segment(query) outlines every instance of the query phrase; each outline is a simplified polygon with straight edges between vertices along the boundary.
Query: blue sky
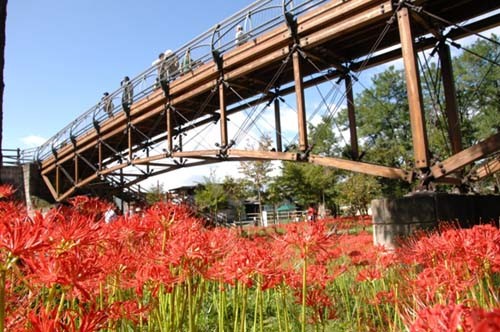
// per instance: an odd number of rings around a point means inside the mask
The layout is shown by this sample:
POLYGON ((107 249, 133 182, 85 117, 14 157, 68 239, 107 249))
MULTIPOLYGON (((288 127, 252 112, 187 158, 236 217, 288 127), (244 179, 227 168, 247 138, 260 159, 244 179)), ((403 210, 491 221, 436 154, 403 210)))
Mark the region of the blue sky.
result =
POLYGON ((28 148, 33 143, 42 143, 36 137, 47 139, 97 102, 104 91, 114 91, 124 75, 135 76, 147 68, 160 52, 166 49, 174 49, 212 27, 218 22, 250 4, 250 0, 171 1, 149 0, 72 0, 68 1, 54 0, 10 0, 8 6, 5 77, 4 112, 4 148, 28 148))

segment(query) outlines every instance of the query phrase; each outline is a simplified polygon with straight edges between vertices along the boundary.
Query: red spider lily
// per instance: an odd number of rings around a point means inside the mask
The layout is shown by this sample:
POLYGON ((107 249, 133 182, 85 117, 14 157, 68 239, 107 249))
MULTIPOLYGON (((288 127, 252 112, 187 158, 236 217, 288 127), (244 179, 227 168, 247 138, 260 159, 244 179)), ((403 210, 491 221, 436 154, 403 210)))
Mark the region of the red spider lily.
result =
POLYGON ((60 255, 42 254, 26 260, 26 261, 32 272, 29 276, 32 282, 39 283, 49 288, 57 284, 61 285, 67 290, 69 295, 81 296, 83 300, 89 299, 92 291, 98 290, 99 281, 102 279, 102 269, 100 263, 102 259, 95 250, 90 250, 84 251, 76 248, 71 251, 66 252, 60 255))
POLYGON ((474 332, 495 332, 500 331, 500 309, 498 308, 490 312, 485 312, 484 310, 480 309, 473 311, 472 316, 474 323, 474 332))
POLYGON ((391 290, 389 291, 381 291, 377 292, 374 298, 371 302, 374 305, 392 304, 396 303, 396 297, 393 291, 391 290))
POLYGON ((206 272, 207 277, 213 280, 220 280, 226 283, 233 285, 236 280, 248 287, 253 286, 254 267, 254 261, 256 249, 255 243, 252 241, 244 239, 237 239, 235 242, 233 247, 228 248, 228 253, 223 260, 215 263, 206 272))
POLYGON ((137 301, 133 300, 128 300, 130 301, 115 302, 108 308, 109 318, 112 321, 117 321, 123 319, 127 320, 136 324, 140 321, 141 318, 146 319, 145 315, 149 309, 148 307, 140 307, 137 301))
POLYGON ((314 253, 319 251, 323 251, 330 246, 332 239, 329 234, 326 224, 322 221, 319 221, 314 223, 297 223, 289 224, 285 235, 275 239, 279 241, 284 241, 286 245, 300 250, 301 258, 305 258, 305 254, 314 253))
POLYGON ((102 227, 102 223, 97 223, 90 217, 77 214, 72 215, 68 220, 61 220, 61 218, 58 214, 58 212, 53 212, 55 213, 50 215, 52 222, 48 222, 50 236, 50 240, 57 253, 61 253, 70 250, 74 247, 79 247, 93 245, 97 244, 103 236, 100 232, 102 227))
POLYGON ((467 307, 461 304, 451 304, 446 306, 439 304, 431 308, 424 308, 417 313, 417 318, 410 328, 410 332, 424 332, 431 331, 435 332, 462 331, 474 331, 473 325, 475 325, 472 316, 473 309, 467 307))
MULTIPOLYGON (((314 324, 316 324, 328 319, 332 319, 336 318, 336 313, 333 304, 331 295, 327 293, 326 289, 318 288, 311 288, 307 290, 306 299, 306 306, 313 310, 314 314, 309 316, 309 321, 314 324)), ((299 290, 296 295, 297 302, 301 300, 302 295, 299 290)))
POLYGON ((15 257, 21 257, 26 256, 42 248, 47 246, 47 230, 43 223, 39 222, 38 218, 31 220, 25 217, 19 218, 20 217, 8 218, 4 215, 0 220, 0 248, 5 250, 15 257))
POLYGON ((85 196, 77 196, 68 200, 71 205, 74 208, 69 211, 76 213, 80 215, 92 218, 94 221, 98 221, 103 215, 108 208, 110 204, 101 200, 97 198, 85 196))
POLYGON ((166 264, 159 263, 155 264, 152 262, 147 264, 142 265, 137 271, 135 275, 135 285, 136 293, 142 295, 142 291, 145 285, 152 284, 154 292, 156 292, 159 285, 163 285, 168 293, 172 290, 174 285, 180 281, 179 277, 174 273, 170 267, 166 264))
POLYGON ((360 282, 367 281, 372 281, 380 279, 382 276, 381 272, 377 269, 373 267, 369 267, 363 269, 359 271, 357 277, 356 276, 356 281, 360 282))
POLYGON ((494 271, 500 270, 500 265, 498 265, 498 257, 500 253, 500 230, 490 225, 480 225, 467 230, 451 229, 444 230, 441 234, 436 234, 426 237, 421 237, 402 250, 402 259, 409 263, 417 263, 424 267, 432 267, 440 265, 445 261, 457 264, 454 269, 467 268, 472 274, 482 275, 489 272, 489 270, 494 271))
POLYGON ((67 323, 68 327, 67 330, 70 331, 87 332, 91 332, 98 331, 106 326, 108 315, 105 311, 101 310, 96 310, 92 308, 85 307, 80 304, 78 311, 72 310, 67 311, 65 314, 64 320, 69 322, 67 323))
POLYGON ((462 270, 454 271, 452 268, 443 266, 438 266, 434 268, 425 268, 422 272, 418 274, 417 278, 414 283, 415 288, 414 293, 426 299, 426 301, 430 301, 433 299, 443 297, 448 298, 451 300, 455 299, 456 295, 468 289, 476 283, 476 280, 469 277, 462 270))
POLYGON ((54 331, 54 332, 67 330, 63 324, 60 319, 56 319, 57 315, 57 309, 49 311, 43 310, 45 309, 40 309, 38 312, 34 311, 29 312, 28 317, 28 321, 29 331, 36 332, 43 332, 54 331))
POLYGON ((12 185, 3 184, 5 185, 0 185, 0 199, 8 198, 12 196, 15 192, 16 191, 12 185))

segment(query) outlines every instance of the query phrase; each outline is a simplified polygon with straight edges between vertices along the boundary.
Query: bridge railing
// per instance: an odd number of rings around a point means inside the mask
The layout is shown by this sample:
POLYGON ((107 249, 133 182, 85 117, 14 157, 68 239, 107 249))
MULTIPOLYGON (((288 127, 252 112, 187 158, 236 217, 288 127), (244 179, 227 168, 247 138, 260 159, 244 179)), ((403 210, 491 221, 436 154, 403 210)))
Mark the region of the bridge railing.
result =
MULTIPOLYGON (((131 102, 139 100, 150 94, 159 87, 159 75, 161 64, 166 64, 166 75, 161 77, 162 80, 173 81, 189 71, 237 47, 243 42, 257 37, 286 21, 285 16, 295 18, 329 0, 258 0, 190 41, 174 51, 166 50, 164 63, 156 59, 149 68, 130 80, 134 90, 131 102), (238 26, 242 27, 242 33, 237 36, 236 31, 238 26)), ((102 99, 35 150, 34 159, 41 162, 52 154, 56 155, 58 150, 62 147, 73 142, 82 134, 92 129, 99 130, 101 123, 107 119, 125 111, 122 105, 122 98, 124 94, 124 85, 109 94, 108 98, 111 102, 111 107, 105 109, 106 99, 102 99)))
POLYGON ((2 149, 2 164, 6 166, 18 166, 27 163, 33 162, 34 154, 37 148, 23 149, 25 150, 19 149, 2 149))

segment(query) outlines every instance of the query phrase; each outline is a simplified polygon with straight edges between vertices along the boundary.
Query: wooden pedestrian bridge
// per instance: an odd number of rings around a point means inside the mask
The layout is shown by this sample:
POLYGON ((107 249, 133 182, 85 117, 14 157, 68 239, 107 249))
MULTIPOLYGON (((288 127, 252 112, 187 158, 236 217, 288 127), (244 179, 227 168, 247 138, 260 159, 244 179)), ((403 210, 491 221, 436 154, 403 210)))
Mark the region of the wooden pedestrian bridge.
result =
MULTIPOLYGON (((449 44, 455 40, 499 25, 498 1, 446 0, 421 0, 397 2, 382 0, 258 0, 171 53, 167 51, 163 58, 97 103, 37 149, 34 158, 38 162, 43 179, 55 199, 60 201, 77 194, 91 191, 106 184, 129 190, 148 177, 184 168, 228 161, 277 160, 304 162, 405 181, 419 181, 424 184, 434 181, 444 181, 460 184, 464 179, 454 173, 475 161, 485 160, 475 172, 478 179, 497 171, 499 166, 500 137, 498 133, 470 147, 462 147, 457 113, 449 44), (364 70, 400 58, 404 61, 414 153, 414 169, 402 169, 360 161, 358 148, 352 87, 358 74, 364 70), (340 91, 336 104, 343 101, 348 107, 351 159, 311 154, 312 143, 306 135, 311 114, 304 90, 322 83, 340 91), (416 53, 434 48, 440 57, 452 154, 442 161, 431 161, 427 137, 416 53), (244 139, 252 130, 263 130, 255 126, 268 112, 274 120, 266 130, 273 131, 275 148, 270 151, 247 150, 243 147, 244 139), (281 129, 283 121, 297 123, 296 140, 285 146, 281 129), (281 108, 288 95, 294 95, 296 116, 292 119, 283 117, 281 108)), ((329 115, 336 111, 326 106, 329 115)))

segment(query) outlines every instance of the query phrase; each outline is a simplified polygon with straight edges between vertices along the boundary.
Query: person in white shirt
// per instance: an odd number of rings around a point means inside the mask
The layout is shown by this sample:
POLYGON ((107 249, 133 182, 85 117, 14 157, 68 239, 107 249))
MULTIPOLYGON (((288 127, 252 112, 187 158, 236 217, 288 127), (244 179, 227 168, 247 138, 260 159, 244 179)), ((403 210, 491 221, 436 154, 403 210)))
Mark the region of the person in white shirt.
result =
POLYGON ((106 211, 104 215, 104 219, 105 223, 109 224, 110 223, 114 221, 117 217, 117 215, 113 206, 110 206, 107 211, 106 211))

